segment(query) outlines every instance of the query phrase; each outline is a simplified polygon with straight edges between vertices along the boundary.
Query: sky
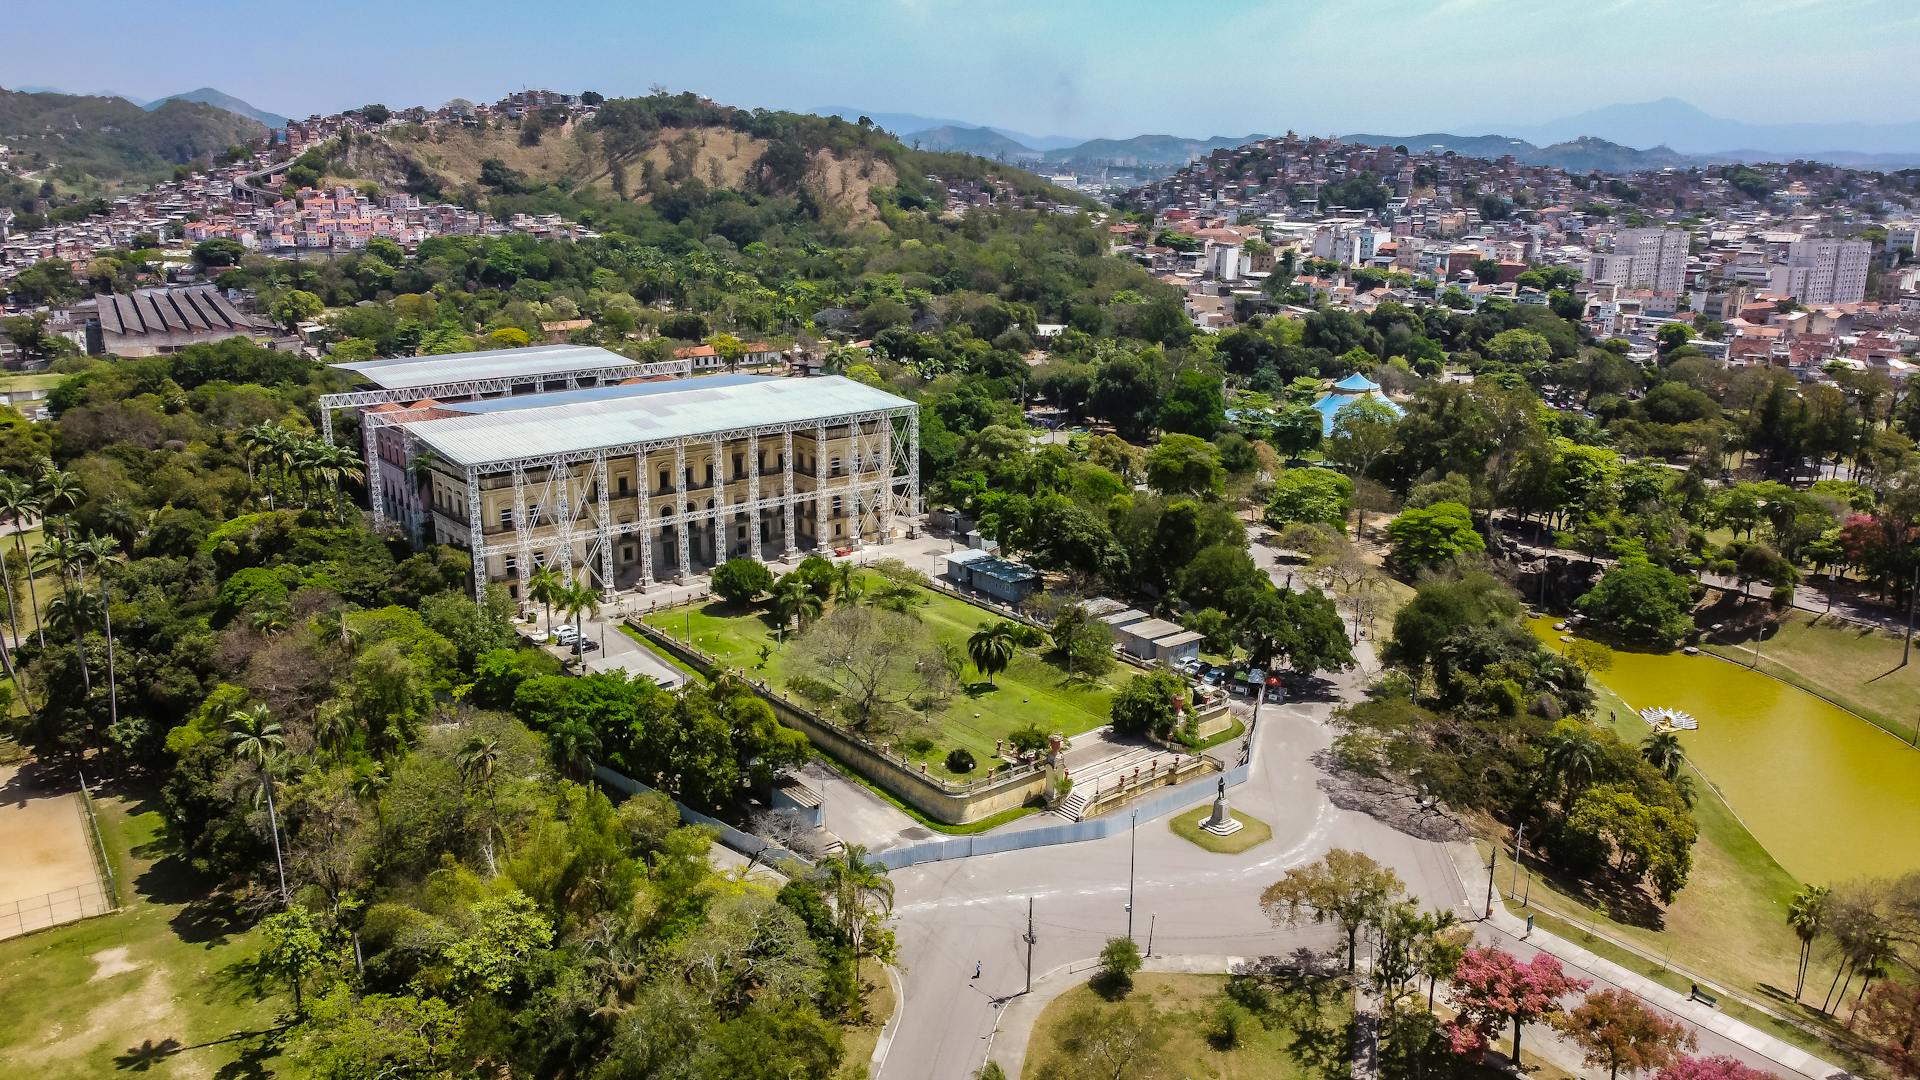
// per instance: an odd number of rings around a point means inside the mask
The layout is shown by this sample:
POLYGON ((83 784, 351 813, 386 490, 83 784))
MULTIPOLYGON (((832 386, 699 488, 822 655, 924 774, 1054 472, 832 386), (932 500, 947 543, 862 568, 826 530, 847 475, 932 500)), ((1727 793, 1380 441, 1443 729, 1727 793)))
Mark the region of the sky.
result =
POLYGON ((214 0, 156 6, 151 0, 14 1, 0 6, 0 86, 32 85, 151 98, 208 85, 287 116, 332 112, 377 100, 392 106, 492 99, 524 86, 631 96, 658 84, 734 104, 814 111, 835 106, 951 118, 1039 135, 1107 136, 1373 132, 1403 134, 1538 123, 1604 105, 1678 96, 1714 114, 1749 121, 1920 120, 1920 3, 1915 0, 1094 0, 561 0, 546 4, 489 0, 333 0, 320 6, 214 0))

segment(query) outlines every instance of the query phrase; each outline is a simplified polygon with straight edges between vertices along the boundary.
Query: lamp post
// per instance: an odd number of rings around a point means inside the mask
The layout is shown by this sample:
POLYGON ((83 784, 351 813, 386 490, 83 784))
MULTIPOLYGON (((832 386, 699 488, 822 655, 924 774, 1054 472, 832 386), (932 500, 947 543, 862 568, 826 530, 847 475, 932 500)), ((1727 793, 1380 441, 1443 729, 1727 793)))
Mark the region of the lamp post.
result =
POLYGON ((1127 935, 1129 940, 1133 940, 1133 919, 1135 888, 1135 876, 1137 841, 1137 821, 1138 813, 1137 808, 1132 811, 1130 827, 1128 900, 1126 905, 1127 921, 1127 935))

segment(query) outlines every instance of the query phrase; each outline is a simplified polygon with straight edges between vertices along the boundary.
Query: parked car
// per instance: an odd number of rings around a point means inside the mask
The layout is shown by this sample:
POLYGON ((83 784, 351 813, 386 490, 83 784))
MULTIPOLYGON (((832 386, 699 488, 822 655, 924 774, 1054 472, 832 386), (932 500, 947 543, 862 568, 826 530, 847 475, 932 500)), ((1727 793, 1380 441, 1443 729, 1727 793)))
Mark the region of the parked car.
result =
POLYGON ((571 646, 579 636, 577 629, 571 625, 562 625, 553 630, 551 636, 552 643, 571 646))

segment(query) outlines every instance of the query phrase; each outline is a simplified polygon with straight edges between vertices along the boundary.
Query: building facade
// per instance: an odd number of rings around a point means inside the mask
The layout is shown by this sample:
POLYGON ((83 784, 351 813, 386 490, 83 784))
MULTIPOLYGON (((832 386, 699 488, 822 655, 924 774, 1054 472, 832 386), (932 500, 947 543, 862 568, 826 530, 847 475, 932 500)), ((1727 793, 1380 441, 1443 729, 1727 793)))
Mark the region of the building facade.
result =
POLYGON ((1612 251, 1595 254, 1589 269, 1589 279, 1630 289, 1644 289, 1667 295, 1678 295, 1684 287, 1686 266, 1689 249, 1689 236, 1686 230, 1674 228, 1642 228, 1623 230, 1614 237, 1612 251))
POLYGON ((1771 267, 1771 291, 1787 295, 1807 306, 1858 303, 1864 300, 1872 250, 1870 241, 1855 239, 1818 238, 1797 240, 1789 245, 1785 262, 1771 267))
POLYGON ((381 422, 375 442, 383 470, 404 469, 411 503, 418 505, 416 541, 464 546, 472 555, 477 589, 498 581, 517 599, 526 599, 528 579, 539 567, 553 567, 569 581, 581 576, 605 592, 684 578, 736 557, 773 561, 816 549, 843 550, 892 539, 919 510, 918 408, 907 400, 841 377, 717 376, 648 383, 625 383, 521 397, 427 404, 381 422))

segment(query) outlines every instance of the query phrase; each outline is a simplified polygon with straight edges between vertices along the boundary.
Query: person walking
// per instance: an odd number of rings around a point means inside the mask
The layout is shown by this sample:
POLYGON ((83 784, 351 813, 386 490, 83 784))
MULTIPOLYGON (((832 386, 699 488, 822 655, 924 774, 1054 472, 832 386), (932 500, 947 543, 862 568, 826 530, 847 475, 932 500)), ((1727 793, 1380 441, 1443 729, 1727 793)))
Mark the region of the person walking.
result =
POLYGON ((982 975, 983 962, 979 960, 976 960, 976 969, 972 978, 978 980, 982 975))

